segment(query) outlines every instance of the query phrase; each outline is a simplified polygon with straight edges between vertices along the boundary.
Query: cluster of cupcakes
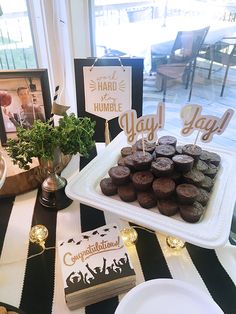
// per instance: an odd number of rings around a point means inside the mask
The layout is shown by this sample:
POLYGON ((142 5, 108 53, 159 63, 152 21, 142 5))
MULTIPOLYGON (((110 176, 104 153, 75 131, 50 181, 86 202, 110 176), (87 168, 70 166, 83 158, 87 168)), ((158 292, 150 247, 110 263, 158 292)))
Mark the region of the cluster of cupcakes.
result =
POLYGON ((107 196, 112 196, 118 194, 121 200, 125 202, 132 202, 137 200, 141 207, 148 209, 156 207, 162 215, 172 216, 178 213, 186 221, 192 223, 198 222, 203 215, 211 193, 220 164, 221 159, 218 154, 204 150, 198 145, 189 144, 181 146, 177 144, 177 139, 172 136, 161 136, 157 143, 150 143, 146 141, 139 140, 131 147, 122 147, 121 154, 115 166, 109 169, 108 173, 109 177, 103 178, 100 182, 101 192, 107 196))

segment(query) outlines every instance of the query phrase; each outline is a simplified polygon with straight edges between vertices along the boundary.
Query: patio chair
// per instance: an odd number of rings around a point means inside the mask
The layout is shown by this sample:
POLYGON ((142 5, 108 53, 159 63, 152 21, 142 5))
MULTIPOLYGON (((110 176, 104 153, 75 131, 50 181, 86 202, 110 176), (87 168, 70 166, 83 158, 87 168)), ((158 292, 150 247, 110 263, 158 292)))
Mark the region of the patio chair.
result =
POLYGON ((156 74, 162 79, 161 89, 163 92, 163 102, 165 102, 167 86, 167 81, 181 78, 185 85, 186 90, 190 83, 190 89, 188 99, 190 102, 192 93, 192 88, 194 77, 196 65, 196 59, 209 29, 209 26, 198 30, 188 31, 180 31, 178 32, 170 55, 167 59, 167 63, 158 65, 156 74))
POLYGON ((227 79, 229 68, 232 66, 236 66, 236 37, 225 37, 220 41, 216 43, 213 45, 208 46, 208 47, 205 51, 201 51, 199 55, 201 59, 202 58, 210 61, 210 65, 208 75, 208 79, 212 78, 211 77, 212 70, 214 62, 222 65, 226 67, 222 85, 220 96, 222 97, 223 95, 227 79))
POLYGON ((134 23, 140 21, 153 19, 154 17, 154 7, 138 7, 140 8, 136 8, 128 9, 127 12, 128 19, 130 23, 134 23))
POLYGON ((97 52, 103 57, 117 57, 126 56, 127 54, 125 52, 118 50, 106 47, 107 46, 97 45, 96 48, 97 48, 97 52))

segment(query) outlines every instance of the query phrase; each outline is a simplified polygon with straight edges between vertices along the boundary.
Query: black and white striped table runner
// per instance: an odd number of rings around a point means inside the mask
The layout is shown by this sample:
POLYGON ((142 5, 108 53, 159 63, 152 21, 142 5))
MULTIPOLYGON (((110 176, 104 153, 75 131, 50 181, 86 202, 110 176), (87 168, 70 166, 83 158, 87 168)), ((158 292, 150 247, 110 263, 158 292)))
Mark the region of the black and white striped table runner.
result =
MULTIPOLYGON (((28 238, 31 227, 37 224, 44 224, 49 229, 49 236, 46 242, 46 247, 55 246, 58 241, 114 221, 122 228, 127 227, 129 224, 110 213, 101 211, 84 205, 75 201, 67 208, 58 212, 54 212, 44 208, 38 201, 38 191, 33 191, 22 195, 0 200, 0 301, 19 307, 28 314, 67 314, 71 313, 65 304, 63 286, 58 258, 56 250, 47 250, 40 256, 26 261, 26 257, 38 252, 39 248, 34 244, 29 244, 28 238), (9 264, 5 264, 13 261, 19 261, 9 264)), ((177 253, 166 246, 165 235, 155 234, 138 229, 138 243, 128 250, 137 275, 137 284, 154 278, 172 278, 182 280, 194 285, 211 296, 226 314, 236 314, 236 248, 230 245, 214 250, 201 248, 188 243, 185 248, 177 253)), ((115 297, 71 312, 77 314, 113 314, 123 295, 115 297)), ((86 164, 81 159, 81 168, 86 164)))

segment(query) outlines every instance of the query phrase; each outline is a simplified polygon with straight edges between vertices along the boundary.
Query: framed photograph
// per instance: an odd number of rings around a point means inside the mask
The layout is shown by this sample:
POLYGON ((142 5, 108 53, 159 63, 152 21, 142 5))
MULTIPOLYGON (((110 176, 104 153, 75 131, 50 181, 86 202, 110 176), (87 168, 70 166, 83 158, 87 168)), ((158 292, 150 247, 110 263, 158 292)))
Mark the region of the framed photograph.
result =
POLYGON ((16 127, 21 126, 24 128, 30 128, 35 120, 47 121, 50 117, 51 113, 51 100, 48 76, 47 69, 33 69, 27 70, 12 70, 0 71, 0 136, 2 145, 6 145, 8 138, 16 138, 16 127))

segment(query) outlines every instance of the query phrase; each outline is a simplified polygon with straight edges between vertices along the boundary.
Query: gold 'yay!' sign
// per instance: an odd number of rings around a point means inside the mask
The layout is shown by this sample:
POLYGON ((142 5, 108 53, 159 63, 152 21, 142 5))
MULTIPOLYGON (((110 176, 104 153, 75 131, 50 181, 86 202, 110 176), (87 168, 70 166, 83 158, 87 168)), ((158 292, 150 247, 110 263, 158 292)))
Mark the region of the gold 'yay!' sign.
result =
POLYGON ((203 133, 200 139, 204 142, 210 142, 215 134, 219 135, 223 133, 228 125, 233 115, 234 110, 230 109, 226 110, 221 118, 211 115, 201 115, 202 110, 202 106, 198 105, 185 105, 181 111, 181 117, 184 125, 181 131, 182 136, 186 136, 190 135, 196 130, 203 133))
POLYGON ((163 103, 159 103, 157 107, 157 115, 147 115, 137 118, 137 114, 135 110, 130 110, 125 112, 119 116, 119 124, 121 128, 124 132, 127 137, 127 142, 132 145, 136 142, 139 135, 146 135, 147 141, 152 142, 156 142, 157 138, 157 130, 164 128, 165 114, 165 108, 163 103))

